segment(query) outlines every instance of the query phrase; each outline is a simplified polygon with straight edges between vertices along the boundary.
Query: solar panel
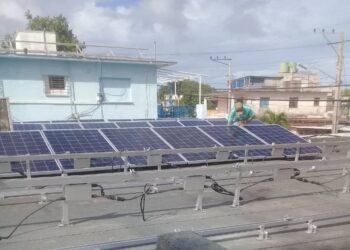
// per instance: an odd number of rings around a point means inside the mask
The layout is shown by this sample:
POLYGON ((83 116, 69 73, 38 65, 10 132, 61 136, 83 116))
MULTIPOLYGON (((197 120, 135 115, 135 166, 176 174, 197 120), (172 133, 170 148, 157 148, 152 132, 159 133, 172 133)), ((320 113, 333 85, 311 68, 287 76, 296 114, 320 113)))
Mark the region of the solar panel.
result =
POLYGON ((154 127, 182 127, 182 126, 179 122, 175 121, 169 121, 163 120, 165 121, 150 121, 149 123, 154 127))
POLYGON ((52 123, 74 123, 79 121, 77 120, 72 119, 70 120, 53 120, 52 123))
POLYGON ((207 119, 208 122, 214 125, 227 125, 227 123, 228 123, 226 119, 222 118, 218 118, 220 119, 207 119))
MULTIPOLYGON (((216 143, 197 128, 195 127, 171 127, 165 128, 153 128, 159 134, 170 144, 176 149, 183 148, 192 148, 209 147, 220 146, 216 143)), ((203 161, 216 158, 216 154, 209 152, 203 152, 199 153, 183 153, 182 155, 189 161, 203 161)))
MULTIPOLYGON (((294 134, 278 125, 264 125, 262 126, 246 126, 244 127, 265 141, 270 144, 273 143, 279 144, 290 143, 295 143, 297 142, 304 143, 308 142, 302 138, 294 134)), ((308 147, 306 148, 301 148, 300 153, 301 155, 310 154, 317 154, 322 152, 318 147, 308 147)), ((284 150, 285 155, 291 156, 296 154, 296 148, 289 148, 284 150)))
POLYGON ((130 119, 108 119, 108 121, 112 122, 119 121, 133 121, 130 119))
POLYGON ((255 119, 251 121, 247 124, 250 125, 266 125, 266 124, 259 120, 255 119))
POLYGON ((104 119, 83 119, 79 121, 83 123, 90 122, 99 122, 100 123, 105 122, 104 119))
POLYGON ((81 123, 82 127, 85 129, 92 129, 109 128, 117 128, 115 124, 111 122, 88 122, 86 123, 81 123))
POLYGON ((43 125, 46 129, 47 130, 56 130, 73 129, 81 129, 80 125, 77 123, 53 123, 49 124, 43 124, 43 125))
MULTIPOLYGON (((206 126, 199 128, 202 130, 224 146, 230 146, 253 145, 263 145, 265 144, 239 127, 235 126, 206 126)), ((253 157, 266 157, 271 156, 271 150, 248 150, 248 156, 253 157)), ((236 157, 244 157, 244 150, 240 150, 238 151, 234 151, 233 154, 236 157)))
POLYGON ((211 125, 210 123, 204 120, 180 120, 180 123, 184 125, 185 126, 206 126, 211 125))
MULTIPOLYGON (((102 129, 102 131, 106 136, 114 145, 119 151, 135 151, 147 149, 169 149, 170 147, 164 142, 149 128, 128 128, 124 129, 102 129)), ((128 161, 132 164, 139 165, 147 165, 146 157, 140 156, 134 157, 128 157, 128 161)), ((163 162, 178 162, 184 160, 178 155, 163 155, 163 162)))
MULTIPOLYGON (((0 155, 4 156, 25 155, 51 154, 49 149, 39 131, 25 131, 21 132, 0 132, 0 155)), ((30 161, 30 168, 32 172, 45 171, 56 171, 60 170, 55 161, 53 160, 40 161, 30 161)), ((13 172, 25 172, 25 162, 11 162, 11 167, 13 172)))
POLYGON ((50 123, 50 121, 26 121, 28 122, 22 122, 27 124, 28 123, 36 123, 41 124, 46 123, 50 123))
POLYGON ((18 131, 35 130, 43 130, 43 128, 41 124, 29 123, 24 123, 22 124, 18 123, 14 123, 13 125, 13 129, 14 131, 18 131))
POLYGON ((133 121, 153 121, 156 119, 152 118, 148 118, 144 119, 133 119, 133 121))
POLYGON ((116 122, 117 125, 121 128, 134 128, 132 127, 136 128, 141 127, 139 128, 144 127, 150 127, 150 125, 146 122, 141 122, 143 121, 137 122, 133 122, 133 121, 131 122, 116 122))
MULTIPOLYGON (((99 130, 48 130, 44 132, 51 146, 55 153, 59 154, 66 153, 81 153, 104 152, 113 152, 114 150, 98 131, 99 130)), ((119 166, 124 164, 121 158, 113 158, 91 158, 91 167, 98 167, 119 166)), ((64 169, 72 169, 74 166, 72 160, 61 160, 61 163, 64 169)))

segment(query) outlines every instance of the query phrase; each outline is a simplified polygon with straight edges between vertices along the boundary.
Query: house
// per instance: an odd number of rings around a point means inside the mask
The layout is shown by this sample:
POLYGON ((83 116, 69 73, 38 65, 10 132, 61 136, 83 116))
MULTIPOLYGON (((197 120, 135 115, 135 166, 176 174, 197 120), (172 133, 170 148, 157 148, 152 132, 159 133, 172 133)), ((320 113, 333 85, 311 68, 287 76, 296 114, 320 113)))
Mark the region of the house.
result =
POLYGON ((332 88, 325 88, 320 85, 319 75, 308 71, 298 71, 296 66, 288 66, 285 70, 286 64, 282 64, 279 74, 275 76, 246 76, 233 80, 231 84, 230 97, 227 99, 227 93, 219 93, 220 96, 226 96, 220 105, 222 112, 233 104, 235 99, 243 99, 246 104, 250 105, 257 114, 261 113, 268 109, 274 112, 284 112, 290 117, 324 117, 330 114, 333 110, 333 92, 332 88), (230 103, 226 103, 228 99, 230 103))
POLYGON ((157 68, 171 65, 176 63, 135 56, 98 56, 85 54, 80 51, 74 52, 68 52, 56 51, 56 46, 52 47, 55 42, 55 37, 47 32, 26 32, 17 36, 16 48, 9 48, 0 50, 0 97, 8 97, 13 121, 32 121, 78 119, 134 119, 157 118, 157 68), (33 43, 39 45, 33 47, 33 43), (46 47, 47 40, 50 41, 46 47))

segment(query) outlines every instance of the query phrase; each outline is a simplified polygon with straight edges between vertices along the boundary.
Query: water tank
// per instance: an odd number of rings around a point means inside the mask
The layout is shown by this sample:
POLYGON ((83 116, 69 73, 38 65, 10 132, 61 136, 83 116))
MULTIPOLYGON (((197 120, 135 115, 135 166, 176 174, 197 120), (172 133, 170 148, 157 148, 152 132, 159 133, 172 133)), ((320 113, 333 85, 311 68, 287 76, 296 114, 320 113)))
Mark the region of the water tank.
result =
POLYGON ((56 35, 54 32, 38 31, 26 31, 22 32, 17 32, 16 35, 16 49, 18 54, 50 54, 55 55, 57 51, 56 46, 56 35))
POLYGON ((290 72, 292 73, 296 73, 297 71, 297 63, 295 62, 289 62, 288 64, 290 72))
POLYGON ((289 64, 285 62, 283 63, 281 63, 280 66, 280 73, 288 73, 289 71, 289 64))

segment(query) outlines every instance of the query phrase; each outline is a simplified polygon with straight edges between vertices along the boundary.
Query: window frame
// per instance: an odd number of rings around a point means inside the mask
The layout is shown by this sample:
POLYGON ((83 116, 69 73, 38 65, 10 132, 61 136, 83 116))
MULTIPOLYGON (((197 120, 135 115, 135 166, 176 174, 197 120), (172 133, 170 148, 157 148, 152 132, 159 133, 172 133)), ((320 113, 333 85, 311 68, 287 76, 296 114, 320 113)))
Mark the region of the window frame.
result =
POLYGON ((268 109, 269 107, 270 97, 260 97, 259 108, 262 109, 268 109), (263 107, 262 103, 267 103, 267 105, 264 105, 263 107))
POLYGON ((314 105, 312 106, 316 107, 319 107, 320 105, 320 98, 319 97, 315 97, 314 100, 314 105))

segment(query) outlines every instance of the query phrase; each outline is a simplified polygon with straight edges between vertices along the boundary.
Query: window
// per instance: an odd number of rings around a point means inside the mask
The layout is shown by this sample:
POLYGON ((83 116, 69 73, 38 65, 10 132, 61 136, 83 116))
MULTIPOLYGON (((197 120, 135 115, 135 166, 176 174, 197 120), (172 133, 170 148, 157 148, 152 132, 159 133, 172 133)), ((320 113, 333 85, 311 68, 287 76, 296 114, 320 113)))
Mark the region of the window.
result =
POLYGON ((315 99, 314 97, 314 107, 318 107, 319 106, 320 98, 316 97, 315 99))
POLYGON ((261 109, 265 109, 269 108, 269 102, 270 98, 268 97, 261 97, 260 100, 260 107, 261 109))
POLYGON ((289 99, 289 108, 298 108, 298 97, 292 97, 290 98, 289 99))
POLYGON ((45 84, 45 92, 47 96, 68 96, 69 92, 67 81, 67 78, 64 76, 60 76, 53 75, 49 76, 45 76, 44 78, 45 84))
POLYGON ((131 88, 130 79, 124 78, 101 78, 101 82, 103 90, 103 101, 112 103, 115 102, 131 102, 131 88))

